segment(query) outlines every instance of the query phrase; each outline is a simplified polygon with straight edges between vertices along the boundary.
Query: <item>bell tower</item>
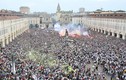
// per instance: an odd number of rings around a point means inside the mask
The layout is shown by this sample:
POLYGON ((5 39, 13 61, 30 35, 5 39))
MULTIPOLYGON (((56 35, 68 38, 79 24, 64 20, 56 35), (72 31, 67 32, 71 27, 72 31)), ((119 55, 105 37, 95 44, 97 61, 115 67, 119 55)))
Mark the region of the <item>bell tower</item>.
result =
POLYGON ((58 12, 62 11, 61 10, 60 5, 58 2, 57 11, 58 12))

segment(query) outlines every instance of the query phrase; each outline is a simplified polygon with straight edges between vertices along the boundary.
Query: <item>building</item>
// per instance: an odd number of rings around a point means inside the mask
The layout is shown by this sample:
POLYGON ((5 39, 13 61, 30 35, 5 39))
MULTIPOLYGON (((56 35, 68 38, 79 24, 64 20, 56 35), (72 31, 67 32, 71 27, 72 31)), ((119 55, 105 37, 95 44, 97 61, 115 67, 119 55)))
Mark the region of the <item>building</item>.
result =
POLYGON ((29 14, 30 12, 30 8, 28 7, 23 6, 21 7, 20 8, 20 12, 24 14, 29 14))
POLYGON ((73 11, 62 11, 59 4, 58 3, 56 14, 56 21, 61 23, 62 25, 67 24, 72 22, 72 17, 73 11))
POLYGON ((39 27, 44 28, 48 28, 53 26, 53 24, 51 14, 49 14, 46 12, 34 12, 34 15, 37 15, 39 18, 39 27))
POLYGON ((25 15, 19 12, 8 10, 1 10, 0 13, 0 48, 3 47, 4 47, 8 44, 18 36, 20 35, 29 29, 30 24, 34 24, 32 25, 37 24, 39 23, 37 21, 41 19, 38 17, 25 15))
POLYGON ((25 32, 26 30, 27 32, 29 28, 36 28, 40 27, 43 28, 47 28, 52 26, 52 20, 50 14, 45 13, 33 14, 26 14, 14 11, 9 10, 5 10, 4 9, 0 10, 0 48, 3 47, 4 47, 8 44, 18 36, 25 32))
POLYGON ((40 27, 40 19, 39 15, 34 14, 31 14, 23 16, 28 19, 29 23, 29 28, 36 28, 40 27))
POLYGON ((80 15, 78 14, 73 16, 72 18, 72 22, 75 23, 79 23, 84 25, 95 31, 97 31, 104 34, 112 36, 119 38, 126 39, 126 12, 114 11, 94 11, 96 12, 91 12, 87 13, 84 15, 80 15))
POLYGON ((79 11, 79 13, 84 13, 85 12, 85 8, 80 8, 79 11))
POLYGON ((95 18, 107 18, 120 19, 126 19, 126 13, 121 11, 122 12, 118 11, 95 11, 93 12, 88 14, 88 16, 95 18))
POLYGON ((75 24, 83 24, 83 20, 82 22, 83 17, 85 17, 85 15, 75 14, 72 16, 72 23, 75 24))
POLYGON ((40 27, 43 28, 48 28, 53 26, 51 15, 47 13, 42 13, 39 15, 40 19, 40 27))
POLYGON ((86 13, 84 8, 79 8, 79 12, 73 14, 72 17, 72 23, 75 24, 79 24, 84 25, 82 19, 83 17, 87 17, 87 11, 86 13))

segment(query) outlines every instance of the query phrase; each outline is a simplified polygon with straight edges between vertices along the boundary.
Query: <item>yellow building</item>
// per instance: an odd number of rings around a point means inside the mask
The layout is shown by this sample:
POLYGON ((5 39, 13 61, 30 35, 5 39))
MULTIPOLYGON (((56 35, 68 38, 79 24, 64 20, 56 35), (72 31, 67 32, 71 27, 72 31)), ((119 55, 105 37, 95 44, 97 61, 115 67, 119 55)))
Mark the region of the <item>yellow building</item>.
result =
POLYGON ((1 10, 3 11, 0 11, 0 47, 4 47, 8 44, 18 36, 29 29, 29 25, 32 24, 37 24, 38 18, 36 17, 20 17, 23 15, 17 12, 14 12, 5 10, 1 10))

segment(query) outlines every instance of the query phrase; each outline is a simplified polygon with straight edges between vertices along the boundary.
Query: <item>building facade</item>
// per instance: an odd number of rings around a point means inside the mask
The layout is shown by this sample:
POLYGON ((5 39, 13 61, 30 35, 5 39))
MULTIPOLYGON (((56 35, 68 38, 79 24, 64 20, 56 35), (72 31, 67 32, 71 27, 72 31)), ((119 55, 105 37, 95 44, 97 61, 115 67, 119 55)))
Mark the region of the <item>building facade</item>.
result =
POLYGON ((84 13, 85 12, 85 8, 79 8, 79 13, 84 13))
POLYGON ((89 13, 85 15, 74 15, 72 19, 72 22, 76 24, 79 23, 84 25, 95 31, 97 31, 104 34, 112 36, 119 38, 121 38, 125 40, 126 38, 126 16, 125 18, 126 14, 125 12, 104 12, 96 13, 92 12, 94 13, 89 13))
POLYGON ((41 28, 48 28, 53 26, 52 21, 51 15, 47 13, 42 13, 39 15, 40 21, 40 23, 39 24, 41 28))
POLYGON ((73 11, 62 11, 59 4, 58 3, 56 14, 56 21, 61 23, 61 25, 68 24, 72 22, 72 17, 73 11))
POLYGON ((21 6, 23 7, 20 7, 20 12, 24 14, 29 14, 30 12, 30 8, 25 6, 21 6))
POLYGON ((21 13, 17 12, 9 11, 2 10, 1 12, 0 10, 0 47, 4 47, 8 44, 18 36, 20 35, 29 29, 29 25, 32 24, 37 24, 38 22, 37 21, 39 20, 36 20, 40 18, 36 17, 25 17, 27 16, 24 17, 21 13))

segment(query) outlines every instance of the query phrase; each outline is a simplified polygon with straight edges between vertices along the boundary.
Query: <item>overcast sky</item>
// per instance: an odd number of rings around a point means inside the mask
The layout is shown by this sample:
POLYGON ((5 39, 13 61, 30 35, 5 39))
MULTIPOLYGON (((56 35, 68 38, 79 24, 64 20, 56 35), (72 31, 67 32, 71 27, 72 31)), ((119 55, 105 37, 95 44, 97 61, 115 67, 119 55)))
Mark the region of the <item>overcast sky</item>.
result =
POLYGON ((56 9, 59 2, 61 9, 62 10, 74 10, 72 11, 77 12, 80 7, 84 7, 86 11, 93 11, 97 9, 103 8, 103 10, 120 10, 118 9, 125 10, 126 12, 126 0, 0 0, 0 9, 5 9, 19 11, 19 7, 22 6, 26 6, 30 7, 31 12, 44 12, 55 13, 56 11, 56 9))

